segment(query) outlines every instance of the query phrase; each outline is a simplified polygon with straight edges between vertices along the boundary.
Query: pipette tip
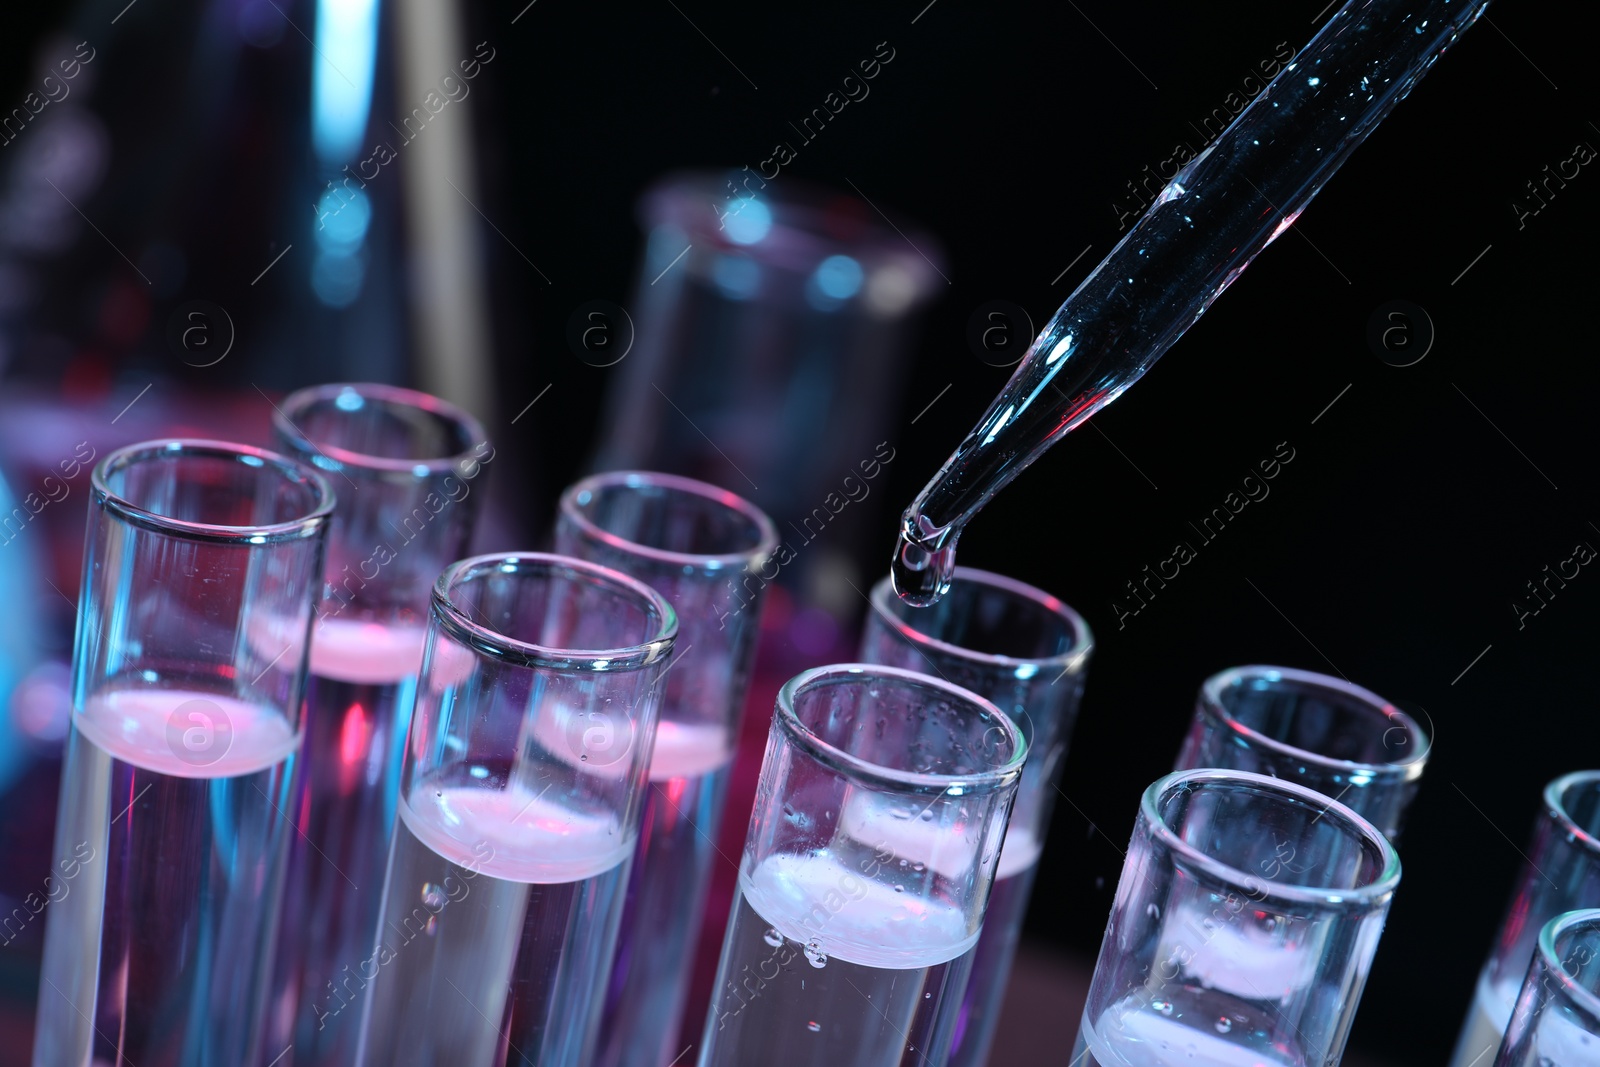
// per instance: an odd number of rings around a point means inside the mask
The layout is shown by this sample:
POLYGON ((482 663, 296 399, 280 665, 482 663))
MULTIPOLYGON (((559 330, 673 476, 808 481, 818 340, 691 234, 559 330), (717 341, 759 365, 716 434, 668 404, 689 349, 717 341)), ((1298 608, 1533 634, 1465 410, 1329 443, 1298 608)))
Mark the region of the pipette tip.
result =
POLYGON ((927 531, 920 529, 928 524, 917 516, 914 509, 906 512, 891 564, 892 587, 901 600, 915 607, 929 607, 936 603, 950 588, 954 576, 956 531, 949 528, 927 531))

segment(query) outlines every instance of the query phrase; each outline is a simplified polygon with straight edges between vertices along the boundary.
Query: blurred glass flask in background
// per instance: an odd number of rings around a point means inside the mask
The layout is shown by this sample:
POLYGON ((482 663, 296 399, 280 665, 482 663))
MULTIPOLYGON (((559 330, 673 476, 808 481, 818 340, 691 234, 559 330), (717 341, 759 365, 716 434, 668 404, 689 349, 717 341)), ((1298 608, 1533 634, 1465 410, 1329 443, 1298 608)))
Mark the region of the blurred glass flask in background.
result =
POLYGON ((96 397, 138 365, 139 387, 154 375, 204 387, 283 387, 308 381, 418 379, 431 390, 479 411, 487 343, 475 215, 462 197, 475 195, 470 101, 435 113, 433 99, 466 100, 483 63, 462 35, 457 7, 378 0, 178 0, 158 6, 84 0, 63 33, 41 52, 59 95, 4 145, 8 175, 0 196, 0 372, 96 397), (385 165, 372 163, 381 143, 385 165))
POLYGON ((603 349, 584 357, 620 361, 610 390, 594 470, 651 468, 734 488, 772 516, 785 546, 779 581, 842 620, 858 611, 859 597, 840 576, 864 586, 862 563, 880 551, 871 535, 882 506, 871 480, 894 450, 877 447, 891 435, 902 388, 905 352, 917 309, 943 288, 937 244, 905 222, 909 241, 858 198, 807 185, 792 176, 766 181, 749 172, 671 175, 651 187, 638 204, 647 239, 634 293, 632 350, 603 349))

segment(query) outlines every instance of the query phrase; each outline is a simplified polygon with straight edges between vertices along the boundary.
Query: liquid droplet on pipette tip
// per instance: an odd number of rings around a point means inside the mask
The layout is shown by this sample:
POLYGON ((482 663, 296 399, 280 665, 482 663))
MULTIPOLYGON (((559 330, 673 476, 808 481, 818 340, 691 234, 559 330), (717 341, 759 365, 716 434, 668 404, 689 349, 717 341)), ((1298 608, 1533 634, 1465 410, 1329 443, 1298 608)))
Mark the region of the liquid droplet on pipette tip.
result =
POLYGON ((955 564, 955 534, 949 530, 934 530, 926 520, 909 510, 902 520, 902 526, 891 563, 891 577, 893 588, 900 599, 915 607, 927 607, 937 602, 949 589, 953 580, 955 564))

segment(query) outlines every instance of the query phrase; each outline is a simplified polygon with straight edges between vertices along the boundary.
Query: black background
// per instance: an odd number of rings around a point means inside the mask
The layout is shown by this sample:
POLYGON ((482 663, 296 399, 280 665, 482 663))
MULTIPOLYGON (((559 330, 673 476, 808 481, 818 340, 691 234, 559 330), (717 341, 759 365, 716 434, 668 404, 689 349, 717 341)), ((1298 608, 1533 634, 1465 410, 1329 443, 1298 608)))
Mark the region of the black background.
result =
MULTIPOLYGON (((1520 230, 1512 206, 1526 181, 1600 137, 1577 7, 1501 4, 1475 26, 1347 164, 1302 218, 1131 393, 1024 473, 968 530, 960 558, 1041 585, 1079 608, 1098 636, 1083 707, 1028 924, 1032 940, 1095 953, 1141 789, 1169 768, 1200 679, 1234 663, 1279 663, 1346 675, 1431 722, 1437 744, 1403 841, 1405 872, 1351 1044, 1399 1063, 1444 1064, 1547 779, 1598 761, 1592 618, 1600 581, 1589 566, 1520 630, 1511 600, 1582 541, 1600 546, 1594 475, 1593 175, 1589 166, 1520 230), (1139 614, 1117 622, 1114 600, 1283 441, 1295 450, 1266 499, 1251 505, 1139 614), (1400 369, 1382 362, 1366 342, 1369 315, 1396 298, 1424 307, 1438 334, 1422 362, 1400 369)), ((484 204, 504 239, 486 230, 496 313, 498 437, 525 472, 528 529, 544 528, 555 491, 584 468, 609 373, 574 359, 562 335, 571 309, 590 299, 627 300, 639 255, 632 201, 660 173, 684 167, 755 165, 881 41, 896 51, 865 99, 845 109, 784 173, 865 193, 901 225, 916 220, 945 243, 950 282, 919 330, 884 492, 896 511, 935 470, 1008 376, 968 350, 968 316, 992 298, 1018 302, 1039 326, 1119 238, 1114 203, 1146 164, 1153 166, 1283 41, 1298 49, 1321 23, 1320 2, 979 4, 954 0, 876 6, 656 0, 621 6, 516 0, 471 8, 472 36, 498 50, 471 103, 484 148, 484 204), (536 417, 505 425, 548 381, 553 390, 536 417), (913 427, 910 419, 952 385, 913 427)), ((25 92, 34 41, 63 14, 30 5, 7 11, 0 56, 8 97, 25 92)), ((162 19, 162 0, 141 0, 127 18, 162 19)))

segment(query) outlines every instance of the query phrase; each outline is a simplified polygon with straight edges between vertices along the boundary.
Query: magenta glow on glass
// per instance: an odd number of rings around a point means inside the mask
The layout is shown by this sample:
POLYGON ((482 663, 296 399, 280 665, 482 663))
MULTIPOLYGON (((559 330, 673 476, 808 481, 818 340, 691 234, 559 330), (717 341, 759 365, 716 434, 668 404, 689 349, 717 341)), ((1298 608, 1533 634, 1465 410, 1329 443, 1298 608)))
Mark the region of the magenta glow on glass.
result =
POLYGON ((304 711, 303 769, 293 811, 300 832, 293 839, 275 970, 272 1010, 261 1059, 278 1067, 343 1067, 353 1062, 359 1030, 359 965, 374 945, 398 792, 401 756, 421 662, 432 585, 446 565, 465 555, 493 451, 476 419, 436 397, 395 386, 367 383, 323 385, 294 392, 275 411, 274 426, 279 448, 325 473, 337 497, 329 535, 325 579, 316 609, 304 711))

